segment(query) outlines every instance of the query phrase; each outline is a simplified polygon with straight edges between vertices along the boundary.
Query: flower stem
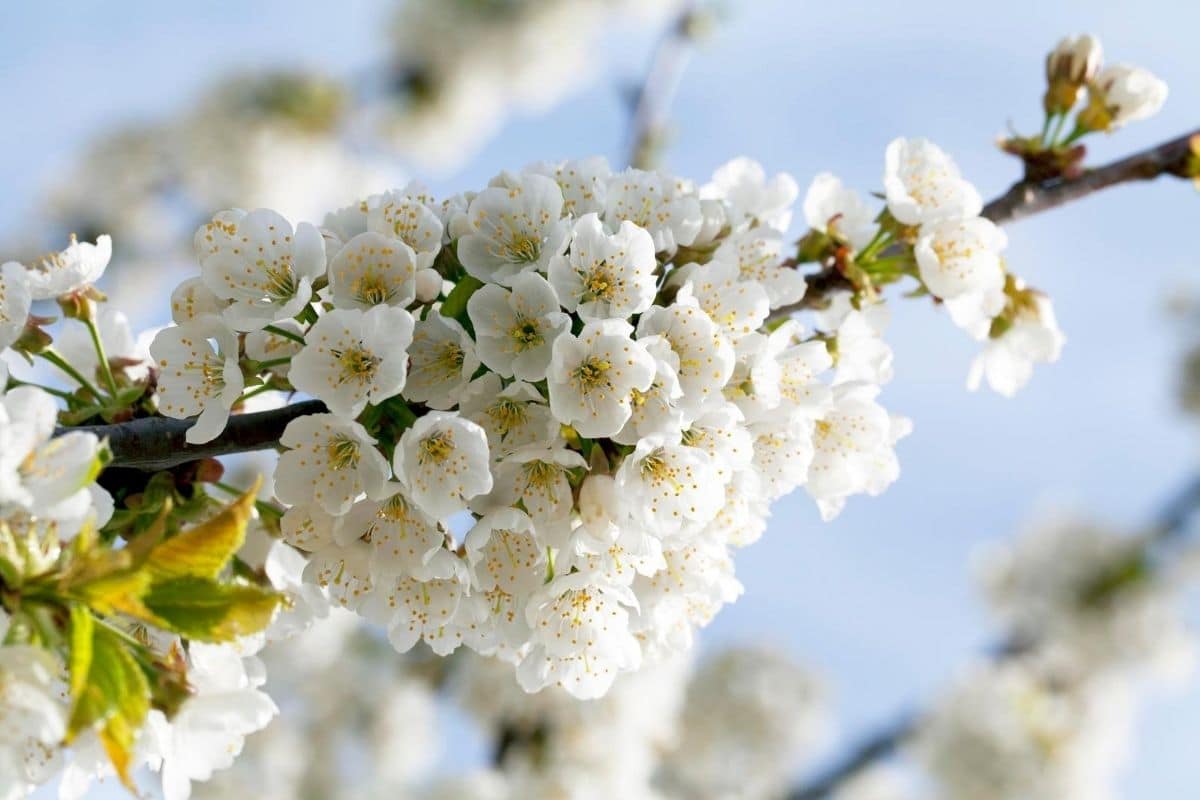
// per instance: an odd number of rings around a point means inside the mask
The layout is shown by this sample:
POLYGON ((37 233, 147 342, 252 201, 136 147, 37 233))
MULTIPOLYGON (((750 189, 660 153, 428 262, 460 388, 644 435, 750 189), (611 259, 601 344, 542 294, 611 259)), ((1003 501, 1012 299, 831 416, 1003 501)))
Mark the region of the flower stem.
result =
POLYGON ((84 323, 87 327, 99 361, 100 367, 111 396, 115 399, 118 393, 116 382, 102 342, 98 328, 94 320, 90 318, 85 318, 84 323))
POLYGON ((301 335, 274 325, 266 325, 264 330, 277 336, 291 340, 300 344, 305 344, 305 338, 301 335))
POLYGON ((52 349, 47 349, 37 354, 61 370, 75 380, 98 400, 103 398, 104 394, 90 381, 60 355, 52 349))
POLYGON ((291 362, 292 358, 291 356, 284 357, 255 362, 256 369, 260 371, 273 367, 287 364, 291 362))
POLYGON ((262 384, 244 392, 239 399, 238 402, 242 402, 246 400, 272 390, 272 387, 268 384, 262 384))
POLYGON ((10 376, 9 381, 9 385, 13 387, 24 386, 36 388, 71 403, 77 400, 71 393, 36 383, 22 380, 10 376))

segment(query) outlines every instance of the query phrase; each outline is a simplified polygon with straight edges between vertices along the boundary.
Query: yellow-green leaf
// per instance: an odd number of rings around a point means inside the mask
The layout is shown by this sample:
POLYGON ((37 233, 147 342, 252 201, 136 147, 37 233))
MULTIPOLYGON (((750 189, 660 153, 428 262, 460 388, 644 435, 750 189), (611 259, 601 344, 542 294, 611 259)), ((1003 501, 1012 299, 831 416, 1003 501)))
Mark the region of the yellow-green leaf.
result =
MULTIPOLYGON (((149 710, 150 690, 146 677, 130 650, 131 646, 115 632, 102 626, 92 624, 91 658, 86 677, 78 686, 79 692, 74 696, 66 739, 69 743, 83 730, 94 727, 101 730, 109 726, 113 717, 120 717, 132 729, 137 730, 149 710)), ((72 675, 72 685, 76 686, 76 678, 72 675)))
POLYGON ((249 491, 210 520, 159 543, 150 551, 146 565, 156 581, 185 577, 215 578, 244 542, 245 528, 254 508, 256 495, 262 479, 259 479, 249 491))
POLYGON ((93 651, 94 620, 89 610, 81 605, 72 605, 70 611, 70 642, 69 665, 70 696, 73 701, 80 696, 86 683, 91 667, 93 651))
POLYGON ((259 632, 270 623, 274 610, 282 598, 279 594, 263 588, 247 584, 223 584, 203 577, 181 577, 153 585, 145 596, 145 604, 162 622, 165 627, 190 639, 209 642, 222 642, 259 632))

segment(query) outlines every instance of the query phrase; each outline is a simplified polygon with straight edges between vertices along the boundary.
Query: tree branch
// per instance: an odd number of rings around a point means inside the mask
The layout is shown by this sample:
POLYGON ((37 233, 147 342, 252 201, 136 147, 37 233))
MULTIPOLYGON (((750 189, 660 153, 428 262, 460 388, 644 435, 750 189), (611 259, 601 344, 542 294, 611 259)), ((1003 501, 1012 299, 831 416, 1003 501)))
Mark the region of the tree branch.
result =
POLYGON ((112 466, 157 471, 200 459, 266 449, 276 446, 287 424, 298 417, 327 411, 320 401, 304 401, 279 408, 254 413, 233 415, 221 435, 206 444, 194 445, 186 443, 185 434, 192 424, 192 420, 179 420, 162 417, 147 417, 117 424, 61 428, 56 432, 81 431, 91 432, 107 440, 113 457, 112 466))
MULTIPOLYGON (((1058 178, 1041 181, 1020 181, 984 206, 981 215, 999 225, 1013 223, 1029 216, 1067 204, 1109 187, 1129 182, 1153 180, 1163 175, 1192 178, 1187 172, 1192 138, 1200 135, 1200 128, 1106 165, 1086 171, 1074 178, 1058 178)), ((816 305, 831 288, 852 288, 846 278, 833 268, 825 268, 807 277, 809 291, 799 303, 773 311, 773 319, 816 305)))
MULTIPOLYGON (((204 445, 187 445, 183 435, 192 422, 158 418, 143 418, 120 424, 75 428, 71 430, 89 430, 109 440, 114 466, 153 470, 164 469, 194 460, 274 447, 287 424, 297 417, 326 410, 319 402, 309 401, 269 411, 232 416, 226 430, 214 440, 204 445)), ((1127 182, 1153 179, 1163 174, 1186 175, 1190 137, 1200 135, 1197 130, 1110 164, 1084 173, 1079 178, 1030 183, 1020 182, 986 205, 983 214, 1000 225, 1072 202, 1107 187, 1127 182)), ((823 270, 808 277, 810 290, 802 304, 778 311, 799 311, 832 289, 846 285, 844 278, 834 270, 823 270)))
POLYGON ((632 98, 627 162, 629 166, 644 169, 653 166, 662 143, 667 113, 672 103, 688 61, 696 37, 695 30, 698 12, 696 2, 686 2, 655 48, 646 76, 632 98))
MULTIPOLYGON (((874 764, 891 756, 916 733, 921 723, 922 714, 911 711, 903 714, 895 720, 868 734, 836 761, 807 782, 789 793, 786 800, 819 800, 828 796, 847 782, 874 764)), ((1152 549, 1186 534, 1192 518, 1200 507, 1200 476, 1191 479, 1166 502, 1146 533, 1146 548, 1152 549)), ((1003 661, 1028 653, 1035 643, 1010 639, 994 649, 990 655, 994 661, 1003 661)))

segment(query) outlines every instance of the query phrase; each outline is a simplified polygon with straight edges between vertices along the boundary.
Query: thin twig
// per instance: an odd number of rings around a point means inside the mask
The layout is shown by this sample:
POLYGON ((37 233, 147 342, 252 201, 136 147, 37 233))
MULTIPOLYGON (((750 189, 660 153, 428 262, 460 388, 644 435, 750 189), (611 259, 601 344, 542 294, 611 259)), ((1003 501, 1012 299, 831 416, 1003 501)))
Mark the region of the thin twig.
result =
POLYGON ((627 163, 632 167, 648 169, 653 166, 665 132, 666 119, 690 57, 695 39, 696 2, 686 2, 674 21, 664 33, 654 50, 647 74, 632 98, 627 163))
MULTIPOLYGON (((1009 224, 1041 212, 1067 204, 1109 187, 1125 183, 1152 180, 1164 175, 1187 177, 1186 170, 1193 137, 1200 136, 1200 128, 1106 165, 1084 172, 1075 178, 1059 178, 1038 182, 1020 181, 984 206, 981 215, 1000 225, 1009 224)), ((809 290, 799 303, 772 311, 772 319, 817 305, 832 288, 851 288, 849 281, 834 268, 825 268, 808 277, 809 290)))
MULTIPOLYGON (((786 800, 819 800, 828 796, 848 781, 874 764, 891 756, 917 732, 922 716, 919 712, 909 711, 865 736, 837 760, 810 780, 790 793, 786 800)), ((1146 545, 1149 549, 1186 535, 1192 518, 1200 507, 1200 475, 1191 479, 1166 502, 1146 534, 1146 545)), ((1011 659, 1029 651, 1035 643, 1010 640, 992 649, 990 657, 998 662, 1011 659)))

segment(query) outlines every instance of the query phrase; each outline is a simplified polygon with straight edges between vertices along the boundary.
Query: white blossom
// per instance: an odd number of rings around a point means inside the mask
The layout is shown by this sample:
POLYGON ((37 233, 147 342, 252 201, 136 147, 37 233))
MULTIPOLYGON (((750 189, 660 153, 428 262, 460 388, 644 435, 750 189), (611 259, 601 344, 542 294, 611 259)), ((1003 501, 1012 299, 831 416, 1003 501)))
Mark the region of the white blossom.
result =
POLYGON ((480 364, 474 341, 460 323, 439 313, 429 313, 426 317, 416 323, 409 348, 409 371, 404 390, 404 397, 415 402, 422 402, 432 408, 442 410, 451 408, 465 389, 480 364))
POLYGON ((328 269, 330 297, 335 307, 342 309, 368 309, 380 305, 407 307, 416 298, 416 273, 418 268, 416 255, 407 243, 372 232, 366 232, 357 235, 344 244, 330 262, 328 269))
POLYGON ((400 393, 405 385, 408 366, 408 347, 413 337, 413 318, 405 309, 388 306, 375 306, 366 311, 356 309, 334 310, 322 315, 306 334, 304 347, 292 360, 289 379, 295 388, 323 401, 333 414, 353 419, 370 403, 375 405, 400 393))
POLYGON ((884 184, 889 212, 900 222, 907 225, 915 225, 947 219, 963 219, 978 216, 982 208, 982 200, 975 187, 963 179, 955 162, 936 145, 925 139, 899 139, 891 141, 886 150, 884 184))
POLYGON ((1007 238, 1003 231, 989 220, 980 217, 961 220, 943 220, 923 225, 914 252, 922 281, 932 294, 943 299, 951 299, 973 291, 994 291, 1002 287, 1004 282, 1004 271, 1000 253, 1007 244, 1007 238))
POLYGON ((523 273, 512 279, 511 290, 495 285, 486 285, 478 289, 468 301, 467 310, 473 326, 479 361, 502 377, 515 377, 520 380, 534 382, 544 378, 550 363, 553 345, 558 336, 570 328, 570 318, 560 310, 558 297, 546 279, 535 273, 523 273))
POLYGON ((1113 64, 1099 70, 1090 86, 1089 91, 1095 93, 1094 102, 1098 102, 1107 112, 1107 130, 1114 130, 1130 122, 1144 120, 1158 113, 1165 103, 1168 93, 1167 84, 1146 69, 1125 64, 1113 64))
POLYGON ((652 305, 656 291, 654 243, 646 230, 628 221, 623 221, 614 234, 607 234, 597 214, 591 213, 579 219, 574 226, 569 254, 554 257, 549 264, 549 278, 564 308, 577 314, 586 321, 629 316, 643 312, 652 305))
POLYGON ((359 423, 339 418, 333 414, 311 414, 292 420, 284 430, 279 442, 287 449, 281 454, 275 473, 275 490, 279 500, 292 505, 315 504, 334 516, 346 513, 359 495, 364 493, 371 497, 380 497, 390 471, 385 458, 375 447, 375 441, 359 423))
POLYGON ((803 203, 806 224, 812 229, 846 241, 856 250, 862 250, 874 237, 878 229, 875 219, 876 215, 858 193, 844 186, 841 179, 831 173, 823 172, 814 177, 806 193, 803 203))
POLYGON ((702 196, 722 199, 729 205, 731 221, 736 225, 755 221, 779 231, 786 231, 791 222, 792 208, 798 195, 799 188, 794 178, 786 173, 779 173, 768 180, 764 169, 759 163, 749 158, 741 157, 732 160, 715 171, 711 182, 701 190, 702 196))
POLYGON ((434 519, 443 519, 466 508, 471 498, 491 491, 493 484, 487 436, 480 426, 454 413, 432 412, 420 418, 402 435, 394 456, 395 474, 407 489, 412 500, 434 519))
POLYGON ((578 336, 564 334, 555 341, 551 366, 547 376, 551 409, 561 422, 574 426, 580 435, 588 437, 610 436, 619 432, 632 414, 632 391, 645 391, 651 384, 655 371, 654 359, 642 344, 631 339, 632 327, 621 319, 587 323, 578 336))
POLYGON ((1031 308, 1020 309, 1011 324, 997 337, 989 339, 983 351, 972 363, 967 383, 969 389, 976 390, 985 378, 991 389, 1010 398, 1025 385, 1031 377, 1034 363, 1054 363, 1060 356, 1065 338, 1058 326, 1051 302, 1046 296, 1034 293, 1031 308))
POLYGON ((95 244, 85 242, 81 243, 72 235, 68 246, 65 250, 49 254, 27 267, 27 280, 30 293, 33 300, 47 300, 70 294, 98 281, 107 267, 112 255, 112 244, 111 237, 104 235, 98 237, 95 244))
POLYGON ((490 186, 472 199, 466 213, 470 232, 457 240, 457 255, 468 273, 482 281, 508 285, 516 275, 529 270, 545 271, 551 258, 560 253, 567 242, 568 222, 562 219, 563 195, 555 181, 542 175, 525 174, 513 177, 506 185, 490 186))
POLYGON ((293 231, 292 225, 278 213, 265 208, 250 212, 234 209, 219 214, 195 232, 194 244, 205 285, 219 298, 233 302, 223 310, 224 317, 236 330, 249 331, 298 314, 311 300, 313 282, 325 273, 326 264, 324 240, 317 228, 304 222, 293 231))
POLYGON ((160 413, 176 419, 197 418, 186 434, 186 440, 193 444, 208 442, 215 438, 224 430, 230 411, 242 393, 244 380, 239 367, 236 334, 217 316, 200 316, 188 322, 162 329, 154 338, 149 349, 159 373, 158 384, 158 400, 160 413))
POLYGON ((24 330, 32 302, 32 295, 24 267, 16 262, 6 262, 0 268, 0 350, 9 347, 19 338, 24 330))

